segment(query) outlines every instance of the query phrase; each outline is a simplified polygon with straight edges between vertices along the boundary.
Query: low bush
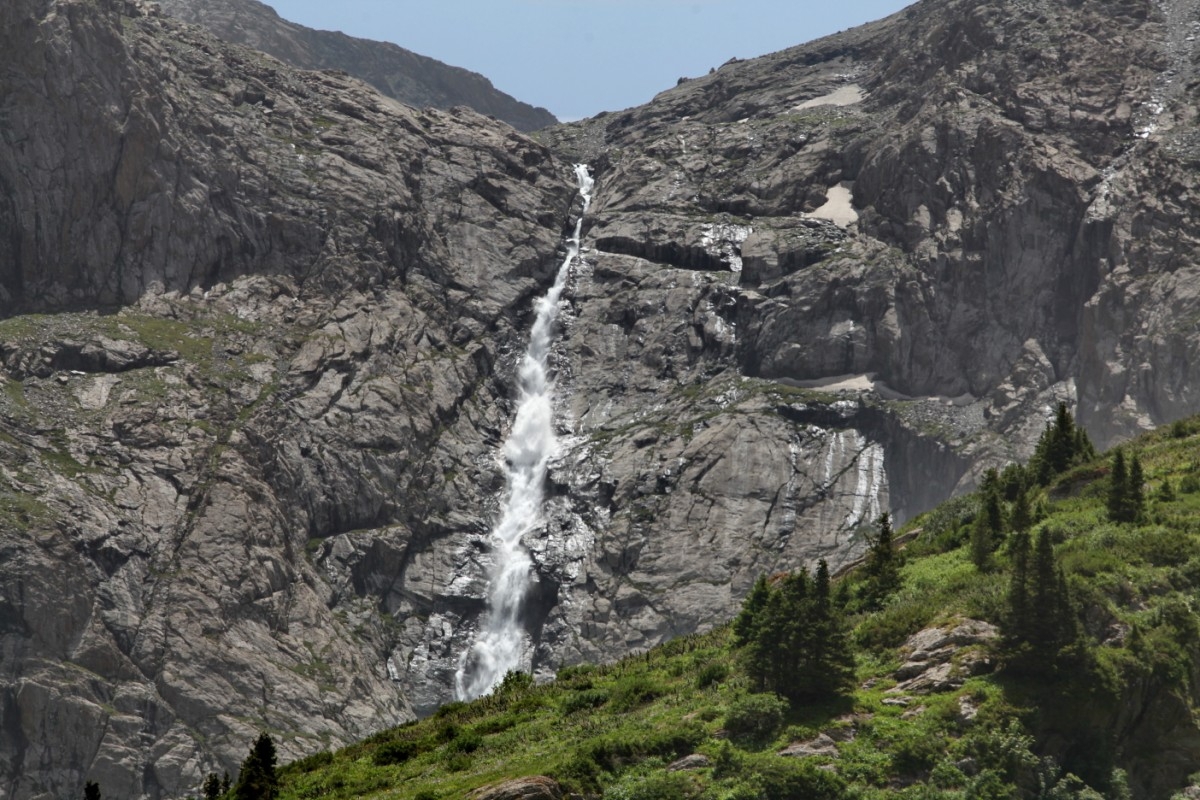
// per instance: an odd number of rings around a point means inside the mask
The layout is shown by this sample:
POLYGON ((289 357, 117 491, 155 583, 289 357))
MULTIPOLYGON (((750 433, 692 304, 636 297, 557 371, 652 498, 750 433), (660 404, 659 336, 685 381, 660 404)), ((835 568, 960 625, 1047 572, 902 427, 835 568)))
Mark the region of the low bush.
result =
POLYGON ((855 641, 861 647, 876 651, 898 647, 910 636, 928 625, 937 615, 940 609, 937 601, 933 599, 915 599, 896 603, 864 619, 859 625, 854 634, 855 641))
POLYGON ((421 752, 419 743, 412 740, 399 740, 385 743, 376 750, 373 757, 374 765, 383 766, 402 764, 421 752))
POLYGON ((757 761, 753 764, 748 782, 759 790, 757 797, 763 800, 840 800, 846 796, 846 785, 843 779, 832 772, 820 769, 808 760, 781 759, 773 757, 757 761))
POLYGON ((697 675, 696 680, 697 688, 704 689, 722 682, 729 676, 729 668, 724 664, 720 662, 711 662, 703 667, 697 675))
POLYGON ((483 744, 483 737, 473 731, 468 731, 461 733, 448 744, 447 748, 450 752, 471 753, 479 749, 483 744))
POLYGON ((662 688, 642 676, 621 680, 611 695, 611 708, 616 711, 626 711, 636 708, 649 702, 662 695, 662 688))
POLYGON ((605 800, 681 800, 700 797, 702 791, 693 777, 683 772, 661 772, 657 771, 645 776, 640 776, 621 783, 604 792, 605 800))
POLYGON ((311 772, 333 762, 333 754, 328 751, 321 751, 290 763, 281 769, 302 773, 311 772))
POLYGON ((759 741, 763 741, 772 737, 781 725, 788 707, 786 702, 774 694, 765 693, 748 695, 734 701, 728 710, 725 721, 725 727, 731 736, 759 741))
POLYGON ((608 692, 598 689, 589 689, 567 693, 561 704, 563 714, 569 714, 583 710, 598 708, 608 702, 609 698, 608 692))

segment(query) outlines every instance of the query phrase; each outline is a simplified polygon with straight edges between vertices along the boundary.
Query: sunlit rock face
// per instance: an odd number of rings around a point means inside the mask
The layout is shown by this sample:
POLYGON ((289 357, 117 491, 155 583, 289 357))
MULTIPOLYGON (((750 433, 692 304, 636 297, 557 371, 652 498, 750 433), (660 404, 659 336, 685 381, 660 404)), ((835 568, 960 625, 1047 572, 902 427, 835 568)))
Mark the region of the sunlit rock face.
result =
POLYGON ((292 66, 304 69, 342 70, 370 84, 381 93, 412 106, 448 109, 461 105, 503 121, 522 131, 533 131, 556 123, 557 119, 546 109, 529 105, 495 88, 485 76, 426 57, 390 43, 352 37, 336 31, 315 30, 283 19, 269 5, 253 0, 161 0, 158 4, 165 14, 205 28, 221 39, 265 52, 292 66))
POLYGON ((516 618, 524 666, 543 679, 564 664, 608 659, 728 620, 756 576, 827 561, 834 570, 856 560, 880 511, 904 520, 974 482, 983 468, 1027 455, 1057 401, 1068 401, 1101 444, 1196 410, 1197 335, 1191 52, 1183 11, 1132 0, 1061 5, 929 1, 880 23, 684 82, 645 106, 526 137, 477 113, 412 110, 339 73, 301 72, 173 21, 140 2, 16 0, 0 6, 0 576, 0 794, 17 799, 78 795, 86 778, 100 780, 107 795, 154 798, 194 793, 205 772, 233 770, 260 729, 297 732, 279 742, 284 759, 351 741, 452 699, 459 670, 488 624, 508 470, 505 443, 520 418, 522 365, 541 298, 554 283, 582 209, 572 164, 587 162, 597 183, 557 304, 545 359, 549 453, 536 512, 512 546, 529 564, 516 618))

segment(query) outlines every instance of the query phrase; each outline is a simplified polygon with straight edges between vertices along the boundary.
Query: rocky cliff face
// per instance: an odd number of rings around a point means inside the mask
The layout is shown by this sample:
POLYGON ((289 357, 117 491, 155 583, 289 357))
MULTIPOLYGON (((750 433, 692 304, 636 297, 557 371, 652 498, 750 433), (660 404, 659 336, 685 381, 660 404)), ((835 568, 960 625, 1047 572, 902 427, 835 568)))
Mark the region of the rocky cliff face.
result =
POLYGON ((756 575, 826 559, 835 567, 859 555, 868 523, 885 508, 905 518, 969 483, 981 467, 1027 453, 1054 401, 1077 401, 1081 419, 1102 442, 1197 409, 1194 265, 1192 93, 1189 4, 926 1, 886 21, 682 83, 645 107, 547 131, 536 142, 471 111, 414 111, 341 74, 302 72, 159 15, 150 6, 115 0, 15 0, 0 9, 0 528, 0 716, 0 781, 11 798, 76 793, 86 776, 116 796, 159 797, 192 791, 206 770, 233 769, 259 728, 310 734, 280 741, 285 759, 348 741, 444 702, 485 606, 490 527, 504 489, 498 451, 513 414, 516 367, 536 297, 551 280, 574 216, 570 160, 587 159, 599 180, 553 355, 560 450, 551 467, 544 523, 526 538, 538 579, 526 605, 527 665, 541 676, 570 661, 604 659, 727 619, 756 575))
POLYGON ((159 5, 166 14, 205 27, 221 39, 255 48, 301 69, 330 69, 343 70, 367 82, 386 95, 410 105, 446 109, 462 105, 507 122, 522 131, 532 131, 555 124, 557 120, 549 111, 520 101, 497 89, 483 76, 412 52, 389 43, 366 40, 331 31, 319 31, 284 20, 268 5, 252 0, 160 0, 159 5))

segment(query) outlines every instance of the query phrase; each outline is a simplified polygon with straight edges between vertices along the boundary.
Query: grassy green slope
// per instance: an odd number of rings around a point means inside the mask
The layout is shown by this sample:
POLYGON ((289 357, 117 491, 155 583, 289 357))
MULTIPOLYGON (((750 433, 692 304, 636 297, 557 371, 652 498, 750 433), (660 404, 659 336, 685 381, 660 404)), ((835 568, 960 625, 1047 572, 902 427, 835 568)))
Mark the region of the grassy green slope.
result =
POLYGON ((993 567, 983 573, 972 564, 966 533, 980 506, 978 497, 958 498, 910 523, 900 588, 877 610, 856 610, 863 577, 850 573, 837 593, 845 602, 858 662, 855 689, 842 698, 785 710, 776 721, 770 699, 755 696, 728 627, 682 639, 612 665, 564 668, 556 682, 540 687, 516 680, 480 702, 449 705, 429 719, 387 731, 335 754, 321 753, 281 769, 281 798, 458 798, 479 787, 520 776, 549 775, 576 793, 622 798, 882 797, 945 798, 1170 796, 1200 764, 1200 742, 1191 708, 1200 658, 1200 629, 1194 610, 1200 579, 1200 423, 1191 421, 1148 435, 1125 450, 1140 452, 1149 500, 1143 522, 1119 524, 1108 521, 1105 504, 1110 460, 1104 458, 1076 468, 1034 494, 1035 530, 1048 529, 1066 575, 1085 646, 1068 671, 1031 677, 1003 668, 1006 652, 996 643, 985 655, 1001 669, 963 679, 960 687, 922 695, 892 693, 906 637, 928 626, 951 626, 963 616, 1003 624, 1010 573, 1007 546, 997 548, 993 567), (665 768, 677 758, 695 753, 708 757, 709 766, 672 773, 665 768), (826 754, 796 758, 777 753, 795 742, 811 742, 826 754), (1159 495, 1165 481, 1174 497, 1159 495))

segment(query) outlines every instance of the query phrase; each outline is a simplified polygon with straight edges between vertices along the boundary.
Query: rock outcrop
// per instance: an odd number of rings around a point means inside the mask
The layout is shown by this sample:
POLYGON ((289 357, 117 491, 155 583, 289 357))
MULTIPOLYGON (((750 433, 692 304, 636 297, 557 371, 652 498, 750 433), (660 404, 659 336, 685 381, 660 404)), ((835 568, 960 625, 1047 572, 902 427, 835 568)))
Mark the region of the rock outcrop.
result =
POLYGON ((885 21, 684 82, 643 107, 527 136, 472 111, 407 108, 343 73, 303 72, 169 18, 135 0, 10 0, 0 11, 0 660, 0 792, 15 799, 76 794, 89 778, 115 796, 156 798, 194 792, 205 771, 234 769, 259 729, 307 732, 278 743, 285 759, 349 741, 444 703, 485 606, 490 528, 504 488, 498 452, 514 408, 515 374, 535 298, 552 279, 575 216, 570 159, 587 159, 599 180, 553 354, 560 449, 551 466, 544 519, 526 536, 538 579, 525 607, 527 667, 543 678, 565 663, 607 659, 727 620, 756 576, 826 560, 834 570, 857 559, 873 518, 886 509, 905 519, 971 483, 982 468, 1028 454, 1050 408, 1065 399, 1101 443, 1197 409, 1193 192, 1196 147, 1188 3, 1112 0, 1083 4, 927 0, 885 21))
POLYGON ((557 782, 543 776, 536 776, 510 780, 473 791, 469 796, 469 800, 560 800, 565 796, 557 782))
POLYGON ((557 120, 548 110, 524 103, 497 89, 482 75, 423 56, 390 43, 352 37, 336 31, 315 30, 283 19, 269 6, 256 0, 157 0, 165 14, 205 27, 223 40, 254 47, 298 68, 342 70, 372 85, 383 94, 413 106, 447 109, 462 105, 507 122, 518 130, 531 131, 555 124, 557 120))

